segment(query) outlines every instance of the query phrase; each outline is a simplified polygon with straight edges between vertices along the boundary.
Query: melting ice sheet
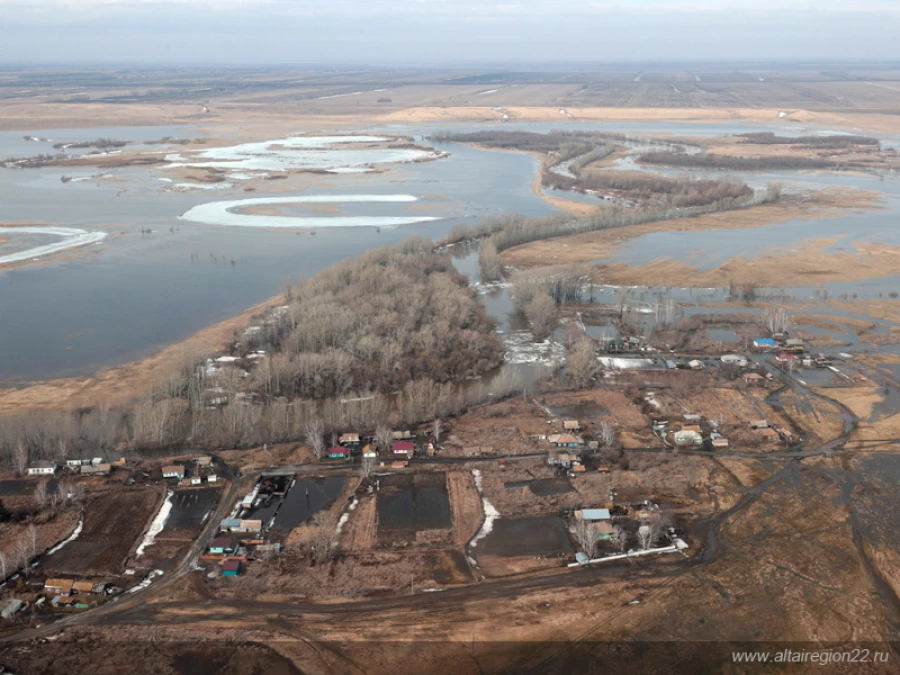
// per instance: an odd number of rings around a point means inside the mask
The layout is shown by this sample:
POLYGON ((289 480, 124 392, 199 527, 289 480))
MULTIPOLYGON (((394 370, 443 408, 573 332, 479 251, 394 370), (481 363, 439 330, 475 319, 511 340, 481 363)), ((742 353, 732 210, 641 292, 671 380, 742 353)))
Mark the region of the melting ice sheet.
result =
POLYGON ((107 232, 97 231, 88 231, 76 228, 52 227, 0 227, 0 235, 35 234, 62 237, 59 241, 0 256, 0 265, 31 260, 43 257, 71 249, 99 242, 107 236, 107 232))
POLYGON ((233 146, 206 149, 186 156, 176 154, 165 157, 171 163, 165 168, 191 167, 246 171, 330 170, 380 163, 402 163, 440 157, 444 153, 417 148, 363 147, 367 145, 385 143, 394 139, 378 136, 345 136, 292 136, 276 140, 241 144, 233 146), (339 146, 353 144, 358 147, 344 149, 339 146))
POLYGON ((348 227, 357 226, 390 227, 434 220, 439 218, 427 216, 348 216, 322 217, 316 216, 306 217, 248 214, 238 212, 234 210, 254 206, 317 203, 379 202, 384 203, 402 203, 418 201, 415 196, 398 194, 396 195, 308 195, 292 197, 253 198, 241 200, 212 202, 194 207, 182 215, 180 219, 204 224, 249 227, 292 228, 321 227, 348 227))

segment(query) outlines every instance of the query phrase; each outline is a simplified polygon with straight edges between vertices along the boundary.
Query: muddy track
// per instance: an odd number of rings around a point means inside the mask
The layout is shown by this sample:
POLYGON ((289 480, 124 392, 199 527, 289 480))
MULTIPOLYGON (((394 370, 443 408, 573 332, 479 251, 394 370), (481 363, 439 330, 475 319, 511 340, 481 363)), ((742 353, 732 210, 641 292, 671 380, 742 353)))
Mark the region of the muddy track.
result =
MULTIPOLYGON (((475 600, 515 598, 542 589, 585 587, 612 580, 662 580, 645 597, 658 592, 683 575, 717 560, 727 551, 728 545, 722 536, 722 529, 733 516, 752 505, 774 485, 792 478, 805 458, 826 455, 841 451, 859 421, 846 406, 826 396, 811 391, 794 381, 790 381, 767 397, 767 403, 778 406, 778 396, 789 389, 801 397, 817 397, 840 409, 845 417, 842 434, 813 448, 807 448, 808 440, 792 450, 770 453, 733 453, 737 456, 787 460, 785 466, 765 480, 750 488, 736 504, 713 517, 707 524, 704 546, 698 555, 684 564, 669 568, 636 568, 631 565, 613 565, 572 570, 564 568, 549 574, 494 581, 433 593, 330 604, 240 600, 208 600, 201 605, 205 616, 216 610, 235 613, 243 618, 290 617, 375 614, 387 611, 416 613, 426 610, 460 608, 475 600)), ((50 635, 66 627, 81 625, 188 625, 198 621, 196 601, 148 602, 189 572, 194 556, 192 552, 168 577, 127 599, 35 629, 2 638, 0 642, 16 641, 50 635)), ((854 540, 870 579, 882 597, 892 633, 900 632, 900 600, 878 574, 865 552, 861 535, 855 521, 855 511, 851 506, 854 540)), ((615 616, 618 612, 585 631, 576 641, 584 640, 615 616)), ((237 483, 233 482, 228 494, 223 496, 216 517, 237 491, 237 483)), ((198 551, 213 531, 208 528, 191 550, 198 551)), ((705 451, 694 451, 690 454, 712 455, 705 451)), ((568 642, 563 649, 568 650, 575 642, 568 642)), ((218 522, 214 516, 209 524, 218 522)), ((361 670, 358 664, 349 664, 361 670)))

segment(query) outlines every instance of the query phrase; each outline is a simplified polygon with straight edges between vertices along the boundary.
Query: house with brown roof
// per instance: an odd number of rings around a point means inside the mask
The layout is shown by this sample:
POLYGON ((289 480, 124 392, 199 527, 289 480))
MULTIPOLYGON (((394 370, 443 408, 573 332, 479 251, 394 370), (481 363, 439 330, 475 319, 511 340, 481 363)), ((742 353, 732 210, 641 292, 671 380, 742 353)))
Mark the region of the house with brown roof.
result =
POLYGON ((44 587, 44 591, 48 593, 67 595, 71 593, 75 581, 71 579, 50 578, 45 581, 44 587))
POLYGON ((579 420, 566 420, 563 422, 563 426, 566 431, 574 431, 576 432, 581 430, 581 426, 579 420))
POLYGON ((88 580, 78 580, 73 583, 72 587, 72 591, 79 594, 88 594, 92 593, 95 585, 94 581, 88 580))

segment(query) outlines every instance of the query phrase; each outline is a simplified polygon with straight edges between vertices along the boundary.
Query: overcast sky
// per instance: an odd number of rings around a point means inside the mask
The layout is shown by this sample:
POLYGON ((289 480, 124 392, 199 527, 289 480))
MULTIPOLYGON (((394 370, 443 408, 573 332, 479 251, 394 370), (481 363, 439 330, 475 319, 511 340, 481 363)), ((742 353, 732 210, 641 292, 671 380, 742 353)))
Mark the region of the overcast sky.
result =
POLYGON ((608 62, 633 61, 833 59, 900 60, 900 0, 518 0, 494 2, 483 0, 0 0, 0 64, 44 62, 238 64, 364 63, 411 66, 489 62, 608 62))

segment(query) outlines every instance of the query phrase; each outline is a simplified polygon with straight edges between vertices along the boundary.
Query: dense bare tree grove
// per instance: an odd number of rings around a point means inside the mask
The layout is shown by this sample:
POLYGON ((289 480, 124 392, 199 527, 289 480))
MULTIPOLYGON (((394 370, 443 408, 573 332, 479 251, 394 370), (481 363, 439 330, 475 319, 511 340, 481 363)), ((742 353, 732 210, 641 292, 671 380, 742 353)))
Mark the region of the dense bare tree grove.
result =
POLYGON ((805 136, 795 137, 779 136, 772 132, 753 132, 739 135, 745 144, 753 144, 799 145, 822 149, 836 149, 849 148, 855 146, 880 146, 879 138, 856 135, 837 135, 805 136))
POLYGON ((718 169, 738 171, 817 169, 843 170, 866 167, 861 162, 846 161, 788 155, 754 156, 747 157, 707 153, 692 154, 669 152, 652 152, 641 154, 638 158, 639 163, 699 169, 718 169))
POLYGON ((677 208, 703 206, 718 203, 749 199, 753 193, 752 189, 741 181, 729 176, 718 180, 701 179, 688 175, 671 178, 656 174, 634 171, 597 171, 572 178, 549 172, 543 175, 544 186, 555 188, 582 191, 602 191, 615 190, 625 192, 628 198, 643 204, 659 204, 677 208))

